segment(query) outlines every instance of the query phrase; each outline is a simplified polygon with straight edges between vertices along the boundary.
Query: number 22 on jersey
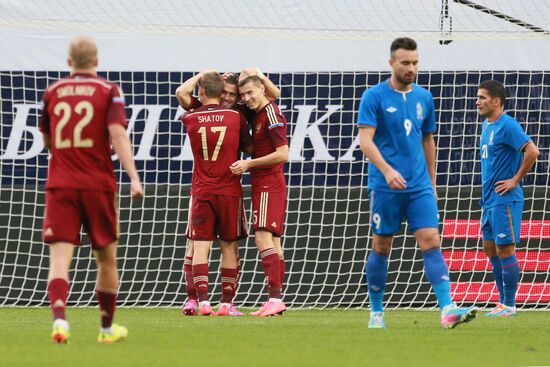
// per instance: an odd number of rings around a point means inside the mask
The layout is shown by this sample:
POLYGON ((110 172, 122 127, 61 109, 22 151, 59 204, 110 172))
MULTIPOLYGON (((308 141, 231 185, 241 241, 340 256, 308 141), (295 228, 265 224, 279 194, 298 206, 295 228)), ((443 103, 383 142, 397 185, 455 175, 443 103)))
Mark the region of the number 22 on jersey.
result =
POLYGON ((71 118, 73 111, 69 103, 63 101, 56 104, 53 111, 55 116, 60 117, 59 121, 55 128, 55 145, 56 149, 70 148, 72 146, 76 148, 88 148, 93 147, 93 139, 82 139, 82 130, 89 124, 93 117, 94 113, 93 105, 88 101, 81 101, 74 106, 74 112, 82 117, 76 124, 73 131, 73 139, 62 139, 62 132, 71 118))

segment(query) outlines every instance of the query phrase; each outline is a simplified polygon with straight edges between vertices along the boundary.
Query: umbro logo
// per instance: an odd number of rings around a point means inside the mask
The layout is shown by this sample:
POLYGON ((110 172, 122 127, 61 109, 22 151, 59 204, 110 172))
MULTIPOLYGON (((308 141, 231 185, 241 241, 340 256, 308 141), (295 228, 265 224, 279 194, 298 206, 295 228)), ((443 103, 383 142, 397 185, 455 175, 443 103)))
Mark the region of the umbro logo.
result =
POLYGON ((392 113, 396 112, 397 110, 398 109, 392 106, 390 108, 389 106, 386 110, 387 112, 392 113))
POLYGON ((507 235, 503 233, 501 233, 497 235, 497 237, 502 238, 508 237, 507 236, 507 235))

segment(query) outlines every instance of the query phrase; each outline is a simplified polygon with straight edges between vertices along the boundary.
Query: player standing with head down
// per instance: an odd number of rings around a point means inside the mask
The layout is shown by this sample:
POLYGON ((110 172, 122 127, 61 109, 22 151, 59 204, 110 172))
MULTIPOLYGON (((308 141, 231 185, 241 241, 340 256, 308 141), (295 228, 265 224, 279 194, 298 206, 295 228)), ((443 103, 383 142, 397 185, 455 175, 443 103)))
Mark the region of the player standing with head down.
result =
POLYGON ((111 156, 111 142, 121 162, 131 180, 131 198, 143 197, 143 189, 133 161, 131 144, 126 134, 126 121, 123 95, 118 86, 97 76, 97 48, 94 40, 88 37, 77 37, 70 42, 68 63, 72 70, 71 75, 56 82, 48 87, 43 96, 43 111, 39 122, 46 146, 51 152, 46 189, 46 208, 43 226, 43 240, 49 244, 50 262, 48 281, 48 293, 54 320, 52 338, 56 343, 66 343, 69 338, 69 324, 66 320, 65 310, 69 289, 68 274, 75 246, 80 244, 80 229, 83 225, 90 239, 98 269, 96 293, 101 313, 101 326, 98 341, 108 343, 120 341, 127 337, 127 329, 112 322, 115 310, 118 281, 116 251, 119 235, 115 176, 111 156))
POLYGON ((231 169, 234 174, 241 175, 251 168, 251 179, 253 218, 253 224, 256 245, 259 251, 265 276, 268 284, 269 300, 258 310, 252 313, 253 316, 270 316, 283 313, 287 308, 282 299, 282 282, 284 263, 282 256, 281 235, 282 237, 286 203, 286 185, 283 167, 288 158, 287 124, 284 116, 277 105, 266 98, 265 93, 265 88, 260 77, 256 76, 252 76, 239 80, 239 91, 242 101, 252 110, 256 112, 252 125, 254 145, 254 151, 253 158, 249 160, 239 160, 232 164, 231 169))
POLYGON ((449 273, 440 249, 435 173, 435 146, 433 135, 436 129, 433 98, 430 92, 414 83, 417 73, 418 56, 416 42, 409 38, 397 38, 391 44, 391 57, 389 62, 392 69, 391 78, 364 92, 360 103, 358 121, 361 149, 369 160, 368 179, 373 237, 373 246, 367 259, 366 272, 371 309, 369 328, 385 328, 383 308, 383 299, 387 276, 387 266, 393 235, 400 230, 402 219, 406 218, 422 252, 426 277, 431 283, 441 309, 441 325, 445 328, 452 328, 475 317, 477 308, 458 308, 451 300, 449 273))
POLYGON ((191 143, 194 159, 191 206, 190 211, 189 235, 193 243, 192 268, 193 284, 196 289, 201 315, 209 315, 213 313, 208 296, 208 258, 211 242, 219 237, 221 242, 222 260, 221 272, 222 284, 222 298, 218 312, 218 316, 229 316, 233 297, 235 293, 237 273, 237 262, 235 244, 239 240, 247 237, 246 224, 243 208, 243 194, 239 176, 235 176, 229 169, 230 165, 238 159, 240 149, 247 150, 252 148, 252 139, 249 134, 245 118, 240 112, 219 106, 223 88, 223 80, 217 71, 202 73, 199 82, 199 93, 202 106, 184 115, 182 119, 191 143))
POLYGON ((515 300, 520 271, 515 252, 515 244, 520 242, 520 234, 521 220, 524 202, 524 196, 521 182, 534 164, 539 154, 538 148, 525 133, 518 122, 504 111, 506 92, 504 87, 500 82, 489 80, 481 83, 478 90, 476 103, 480 115, 484 117, 480 142, 482 185, 482 197, 481 204, 483 209, 482 224, 483 247, 492 264, 493 273, 500 297, 499 304, 486 316, 499 316, 503 317, 516 315, 515 300))

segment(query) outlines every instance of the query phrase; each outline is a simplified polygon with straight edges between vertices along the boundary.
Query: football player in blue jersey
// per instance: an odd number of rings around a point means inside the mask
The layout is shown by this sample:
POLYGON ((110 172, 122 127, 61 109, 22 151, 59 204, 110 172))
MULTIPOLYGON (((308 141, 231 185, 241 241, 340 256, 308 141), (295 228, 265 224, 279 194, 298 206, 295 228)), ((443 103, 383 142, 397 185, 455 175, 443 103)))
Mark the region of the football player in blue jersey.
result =
POLYGON ((489 80, 481 83, 478 90, 476 104, 480 115, 484 117, 480 142, 482 186, 482 196, 481 205, 483 209, 482 224, 483 247, 492 264, 494 277, 499 291, 500 300, 496 307, 485 316, 499 316, 503 317, 516 315, 515 300, 520 271, 515 252, 515 244, 520 242, 520 229, 524 198, 521 182, 534 164, 539 154, 538 148, 516 120, 503 111, 506 97, 505 88, 500 82, 489 80))
POLYGON ((445 328, 452 328, 461 323, 469 321, 476 316, 477 308, 458 308, 451 299, 449 272, 440 249, 435 171, 436 150, 433 134, 436 130, 434 104, 431 93, 415 83, 418 65, 417 43, 411 38, 396 38, 391 45, 391 57, 389 61, 392 71, 390 78, 364 92, 360 103, 358 121, 361 149, 369 160, 368 175, 371 215, 370 223, 373 231, 373 244, 367 260, 366 273, 371 309, 369 328, 385 328, 383 303, 384 291, 388 270, 388 259, 394 234, 400 230, 402 220, 406 218, 423 254, 425 274, 432 286, 441 309, 441 325, 445 328))

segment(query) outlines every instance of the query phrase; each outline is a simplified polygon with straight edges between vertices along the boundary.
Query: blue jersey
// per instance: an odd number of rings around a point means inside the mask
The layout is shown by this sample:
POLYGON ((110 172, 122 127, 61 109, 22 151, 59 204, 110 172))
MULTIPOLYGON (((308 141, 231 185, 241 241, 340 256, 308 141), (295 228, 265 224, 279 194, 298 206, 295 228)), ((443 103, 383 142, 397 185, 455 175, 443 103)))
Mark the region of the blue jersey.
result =
POLYGON ((482 184, 482 199, 481 203, 484 208, 489 208, 498 205, 524 200, 523 190, 520 184, 513 189, 502 196, 495 192, 495 182, 512 178, 520 168, 523 158, 521 150, 527 142, 531 141, 530 137, 525 133, 519 123, 512 117, 504 113, 496 121, 489 123, 487 119, 483 122, 480 143, 482 184))
MULTIPOLYGON (((375 126, 374 142, 385 161, 407 181, 407 188, 399 192, 412 192, 432 188, 432 184, 428 171, 422 141, 423 135, 432 133, 436 130, 433 97, 429 91, 413 83, 411 91, 401 92, 393 89, 388 80, 363 92, 359 109, 358 126, 375 126)), ((369 164, 368 171, 368 189, 383 191, 393 191, 387 184, 384 176, 374 164, 369 164)))

